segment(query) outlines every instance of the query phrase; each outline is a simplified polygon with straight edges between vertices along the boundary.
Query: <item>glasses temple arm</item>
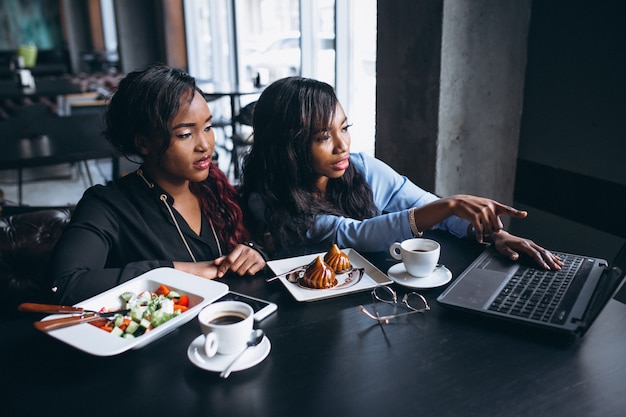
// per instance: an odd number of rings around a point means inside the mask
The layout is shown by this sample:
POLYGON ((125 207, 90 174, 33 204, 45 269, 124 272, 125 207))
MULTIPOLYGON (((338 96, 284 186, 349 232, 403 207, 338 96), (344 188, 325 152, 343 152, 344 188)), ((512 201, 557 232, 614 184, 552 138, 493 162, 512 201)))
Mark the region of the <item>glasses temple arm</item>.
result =
POLYGON ((372 319, 389 325, 389 320, 394 318, 411 314, 416 313, 422 313, 431 309, 427 306, 426 308, 417 310, 413 309, 409 312, 396 314, 387 316, 375 316, 368 311, 364 306, 360 305, 356 308, 360 311, 367 316, 372 319))

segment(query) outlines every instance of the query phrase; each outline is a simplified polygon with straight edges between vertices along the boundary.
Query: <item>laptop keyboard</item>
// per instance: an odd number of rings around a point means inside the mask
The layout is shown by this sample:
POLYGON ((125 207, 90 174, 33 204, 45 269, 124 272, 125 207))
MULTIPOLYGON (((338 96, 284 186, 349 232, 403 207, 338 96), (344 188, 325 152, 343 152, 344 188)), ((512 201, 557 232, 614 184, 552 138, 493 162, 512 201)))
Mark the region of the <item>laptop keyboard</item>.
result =
POLYGON ((528 266, 522 265, 490 305, 489 310, 509 315, 521 317, 541 322, 548 322, 558 324, 564 323, 579 294, 593 262, 585 262, 585 257, 570 254, 556 253, 564 261, 564 265, 560 271, 548 271, 528 266))

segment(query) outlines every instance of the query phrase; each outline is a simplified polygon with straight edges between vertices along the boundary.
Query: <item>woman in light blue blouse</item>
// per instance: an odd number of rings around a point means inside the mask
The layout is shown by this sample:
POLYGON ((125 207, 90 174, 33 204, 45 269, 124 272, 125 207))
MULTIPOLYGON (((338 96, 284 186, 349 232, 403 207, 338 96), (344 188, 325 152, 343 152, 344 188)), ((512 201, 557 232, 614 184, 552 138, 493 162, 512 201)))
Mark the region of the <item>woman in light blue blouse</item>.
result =
POLYGON ((386 251, 393 242, 421 235, 424 230, 436 228, 446 230, 458 237, 474 236, 479 242, 489 239, 500 253, 515 260, 521 252, 528 254, 546 269, 560 269, 561 262, 558 257, 531 241, 510 234, 503 230, 500 215, 523 218, 527 213, 485 198, 463 195, 440 198, 420 188, 381 161, 360 153, 350 154, 350 137, 348 120, 331 86, 321 81, 298 77, 289 77, 277 81, 267 87, 255 105, 253 120, 254 142, 244 166, 242 188, 244 206, 248 211, 248 220, 258 242, 265 241, 267 250, 277 258, 327 251, 333 242, 340 247, 350 247, 362 252, 386 251))

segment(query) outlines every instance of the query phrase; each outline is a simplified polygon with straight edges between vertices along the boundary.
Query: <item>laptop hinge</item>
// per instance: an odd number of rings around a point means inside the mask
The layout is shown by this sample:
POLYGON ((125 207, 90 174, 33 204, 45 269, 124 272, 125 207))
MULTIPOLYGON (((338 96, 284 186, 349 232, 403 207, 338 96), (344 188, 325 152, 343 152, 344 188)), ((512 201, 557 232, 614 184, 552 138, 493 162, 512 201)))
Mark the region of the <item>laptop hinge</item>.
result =
POLYGON ((623 279, 623 274, 621 269, 616 267, 611 268, 607 266, 601 275, 588 307, 585 312, 576 333, 582 336, 586 332, 608 302, 614 295, 623 279))

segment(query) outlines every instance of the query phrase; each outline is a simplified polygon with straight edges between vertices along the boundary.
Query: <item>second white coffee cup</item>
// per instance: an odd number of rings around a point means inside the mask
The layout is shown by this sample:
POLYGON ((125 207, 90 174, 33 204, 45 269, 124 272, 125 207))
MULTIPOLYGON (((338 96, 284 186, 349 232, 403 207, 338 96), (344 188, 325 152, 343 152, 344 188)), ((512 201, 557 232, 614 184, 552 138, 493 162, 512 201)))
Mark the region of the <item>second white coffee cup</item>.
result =
POLYGON ((212 357, 216 354, 230 355, 241 352, 246 346, 248 340, 253 329, 254 320, 253 316, 254 312, 252 308, 249 304, 238 301, 224 301, 211 304, 202 309, 198 315, 198 320, 202 331, 205 336, 205 352, 208 357, 212 357))
POLYGON ((403 262, 406 270, 411 276, 418 277, 425 277, 431 275, 439 261, 440 253, 440 247, 439 243, 430 239, 420 238, 406 239, 402 243, 396 242, 391 245, 389 250, 392 257, 403 262))

